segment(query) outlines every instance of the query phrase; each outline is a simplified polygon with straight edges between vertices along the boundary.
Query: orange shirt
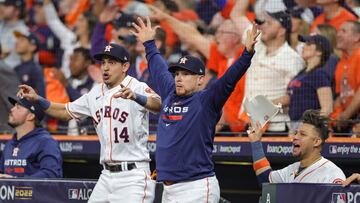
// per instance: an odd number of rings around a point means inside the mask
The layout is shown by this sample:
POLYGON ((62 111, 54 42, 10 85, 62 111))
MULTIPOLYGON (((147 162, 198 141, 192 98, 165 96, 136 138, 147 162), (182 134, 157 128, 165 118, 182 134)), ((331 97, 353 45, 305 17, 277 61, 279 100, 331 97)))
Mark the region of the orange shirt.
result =
POLYGON ((338 30, 343 23, 349 20, 357 20, 357 18, 351 13, 345 9, 343 8, 339 8, 341 9, 338 15, 337 15, 328 21, 325 17, 325 14, 323 13, 317 17, 315 19, 312 25, 311 26, 311 31, 314 31, 315 27, 320 24, 329 24, 333 26, 338 30))
MULTIPOLYGON (((53 68, 49 67, 47 67, 43 69, 43 70, 46 86, 46 97, 49 101, 59 103, 65 103, 63 104, 70 102, 70 100, 66 90, 59 80, 57 80, 54 76, 53 68)), ((56 132, 56 131, 58 127, 58 120, 53 118, 50 118, 47 123, 47 127, 50 132, 56 132)))
MULTIPOLYGON (((230 15, 232 10, 235 5, 235 0, 228 0, 225 6, 222 10, 221 13, 222 17, 224 17, 226 19, 230 18, 230 15)), ((255 13, 248 11, 246 12, 246 16, 250 21, 254 21, 256 16, 255 17, 255 13)))
POLYGON ((89 0, 81 0, 77 2, 77 3, 71 11, 67 14, 66 13, 65 20, 66 24, 70 27, 76 26, 75 25, 75 24, 79 16, 83 13, 89 9, 90 5, 90 4, 89 0))
POLYGON ((159 23, 162 29, 164 29, 164 30, 166 34, 166 45, 170 47, 174 47, 176 44, 178 40, 178 37, 177 36, 169 24, 164 20, 163 20, 159 23))
POLYGON ((337 118, 338 114, 338 113, 342 112, 344 109, 348 107, 352 100, 354 95, 360 86, 360 48, 356 49, 348 58, 344 53, 343 56, 337 65, 335 73, 335 88, 336 93, 340 95, 342 86, 343 86, 345 80, 346 80, 349 88, 347 92, 349 96, 341 97, 343 98, 340 107, 336 108, 333 117, 337 118))
MULTIPOLYGON (((225 120, 229 125, 233 132, 243 131, 245 129, 245 125, 238 119, 238 113, 240 110, 244 95, 245 85, 245 74, 238 82, 233 92, 228 99, 224 106, 224 110, 225 120)), ((212 43, 210 49, 210 54, 209 58, 207 62, 207 67, 214 71, 218 73, 217 78, 221 77, 226 71, 229 67, 228 63, 228 59, 220 53, 217 49, 216 43, 212 43)), ((237 60, 244 50, 244 46, 238 50, 238 51, 234 59, 231 64, 237 60)))

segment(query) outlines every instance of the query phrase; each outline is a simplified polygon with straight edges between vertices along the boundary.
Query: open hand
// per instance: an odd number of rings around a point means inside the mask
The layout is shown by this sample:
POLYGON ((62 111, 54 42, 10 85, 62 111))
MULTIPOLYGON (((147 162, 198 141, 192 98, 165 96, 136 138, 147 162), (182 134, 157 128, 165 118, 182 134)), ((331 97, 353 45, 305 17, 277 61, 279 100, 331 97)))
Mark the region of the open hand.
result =
POLYGON ((137 19, 138 23, 132 23, 133 27, 135 28, 136 32, 131 30, 130 32, 133 34, 143 43, 150 40, 153 40, 156 33, 156 29, 160 27, 160 26, 151 27, 150 17, 146 17, 146 26, 143 20, 139 17, 137 19))
POLYGON ((253 21, 252 23, 252 29, 247 31, 247 35, 245 43, 246 48, 248 52, 253 53, 254 51, 254 47, 257 42, 257 37, 259 36, 260 32, 259 30, 258 32, 257 26, 253 21))
POLYGON ((31 87, 27 85, 20 85, 19 88, 20 88, 18 92, 17 93, 17 97, 22 98, 24 98, 29 101, 33 102, 38 101, 39 97, 36 93, 34 89, 31 87))
POLYGON ((249 127, 248 133, 249 135, 248 136, 251 142, 253 142, 260 141, 262 136, 264 132, 264 131, 261 127, 261 126, 260 122, 256 121, 256 126, 252 127, 250 123, 250 129, 249 127))

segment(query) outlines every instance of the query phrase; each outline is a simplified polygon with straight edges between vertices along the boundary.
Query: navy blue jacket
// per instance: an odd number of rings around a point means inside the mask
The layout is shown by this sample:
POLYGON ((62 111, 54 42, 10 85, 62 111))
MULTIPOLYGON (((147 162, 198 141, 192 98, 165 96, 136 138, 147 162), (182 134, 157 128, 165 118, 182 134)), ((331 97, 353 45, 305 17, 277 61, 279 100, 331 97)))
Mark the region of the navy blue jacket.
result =
POLYGON ((17 73, 20 83, 28 85, 34 88, 37 93, 38 94, 43 97, 45 97, 45 91, 46 93, 45 86, 45 81, 42 69, 39 64, 35 63, 33 60, 29 60, 31 61, 24 62, 15 67, 15 72, 17 73))
POLYGON ((213 143, 216 125, 221 116, 223 106, 230 95, 233 91, 239 79, 243 76, 250 64, 253 55, 246 51, 243 54, 227 71, 227 72, 212 85, 206 89, 184 97, 180 97, 176 95, 174 78, 168 70, 168 66, 166 62, 162 57, 157 49, 153 40, 144 43, 146 50, 146 56, 149 64, 148 68, 154 85, 153 89, 162 97, 162 107, 158 127, 157 136, 156 163, 157 177, 158 181, 178 181, 195 180, 215 175, 214 170, 214 165, 212 159, 213 143))
POLYGON ((36 128, 30 132, 19 140, 18 141, 15 134, 12 139, 7 142, 3 151, 0 162, 0 173, 8 174, 16 177, 33 178, 62 178, 62 158, 60 148, 58 142, 53 139, 47 130, 40 128, 36 128))

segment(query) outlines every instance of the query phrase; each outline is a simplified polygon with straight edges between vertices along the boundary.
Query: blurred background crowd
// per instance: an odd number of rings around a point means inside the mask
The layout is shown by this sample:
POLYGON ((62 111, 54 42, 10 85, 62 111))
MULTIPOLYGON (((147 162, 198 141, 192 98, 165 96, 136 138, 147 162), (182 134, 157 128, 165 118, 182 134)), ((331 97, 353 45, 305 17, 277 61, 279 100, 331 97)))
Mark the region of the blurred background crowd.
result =
MULTIPOLYGON (((65 103, 74 101, 91 90, 94 83, 103 82, 99 63, 93 60, 93 55, 101 51, 107 43, 112 42, 125 46, 131 54, 131 67, 127 73, 143 82, 150 83, 144 47, 131 33, 132 24, 139 17, 143 18, 149 15, 154 25, 160 25, 155 37, 156 45, 169 63, 176 62, 182 55, 189 54, 199 57, 207 64, 205 89, 213 84, 241 54, 244 50, 243 43, 252 21, 256 22, 261 32, 251 67, 240 81, 224 107, 222 116, 216 128, 218 135, 228 135, 241 136, 246 134, 249 118, 242 107, 244 98, 252 98, 258 95, 264 95, 275 104, 282 106, 282 111, 267 126, 267 135, 287 136, 296 130, 302 113, 308 109, 317 109, 331 118, 332 136, 360 137, 360 24, 358 20, 360 13, 360 0, 355 0, 142 0, 0 0, 0 133, 8 133, 13 130, 7 125, 8 113, 11 105, 7 100, 8 96, 16 94, 19 84, 29 84, 41 95, 51 101, 65 103)), ((65 122, 47 116, 45 125, 52 134, 82 135, 95 134, 91 119, 65 122)), ((158 115, 152 114, 150 121, 150 131, 155 134, 158 115)))

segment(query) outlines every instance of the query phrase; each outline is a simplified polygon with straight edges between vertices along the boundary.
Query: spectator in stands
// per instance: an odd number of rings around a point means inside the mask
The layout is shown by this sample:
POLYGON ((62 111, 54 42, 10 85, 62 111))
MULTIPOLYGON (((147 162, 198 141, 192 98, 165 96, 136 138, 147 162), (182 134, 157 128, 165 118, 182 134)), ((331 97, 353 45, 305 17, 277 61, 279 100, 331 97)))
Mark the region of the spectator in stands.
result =
POLYGON ((322 10, 324 10, 322 14, 316 17, 312 25, 311 26, 311 31, 313 31, 317 25, 322 24, 329 24, 333 26, 338 30, 343 23, 349 20, 357 20, 357 17, 355 16, 349 11, 344 8, 339 4, 340 0, 317 0, 316 3, 324 9, 322 10))
MULTIPOLYGON (((238 30, 238 27, 230 20, 225 20, 218 29, 215 35, 215 41, 211 41, 200 33, 196 28, 177 19, 163 12, 155 7, 151 7, 155 17, 161 20, 166 20, 179 37, 182 42, 187 44, 196 49, 207 59, 207 67, 213 71, 217 72, 217 77, 221 77, 227 69, 242 53, 244 49, 242 42, 242 35, 249 22, 245 18, 241 23, 242 30, 238 30)), ((232 132, 244 131, 245 127, 238 119, 238 115, 243 97, 244 89, 245 77, 242 77, 236 86, 234 91, 224 105, 224 112, 216 128, 216 132, 223 130, 229 130, 229 126, 232 132)))
POLYGON ((10 97, 9 101, 14 107, 12 108, 8 118, 8 124, 15 129, 16 133, 14 134, 12 139, 7 142, 3 151, 0 162, 0 178, 7 178, 20 177, 29 178, 62 178, 62 158, 59 145, 51 136, 48 131, 40 127, 40 123, 44 115, 39 105, 30 103, 24 99, 19 100, 19 99, 10 97))
POLYGON ((338 119, 336 131, 347 132, 351 131, 351 126, 345 120, 356 118, 359 113, 360 109, 360 65, 360 23, 356 21, 346 21, 341 27, 338 32, 337 37, 337 47, 344 52, 341 59, 337 66, 335 74, 336 91, 337 97, 335 101, 334 112, 332 116, 334 119, 338 119))
MULTIPOLYGON (((262 32, 260 41, 255 48, 256 52, 252 61, 251 66, 247 72, 247 76, 245 84, 245 96, 250 99, 258 95, 264 95, 275 104, 281 104, 284 102, 279 99, 286 95, 286 88, 290 81, 298 72, 304 68, 304 62, 300 56, 291 48, 287 41, 287 40, 291 31, 291 17, 285 12, 278 12, 276 13, 270 13, 266 16, 265 21, 259 28, 262 32)), ((267 130, 275 132, 283 132, 287 130, 287 126, 285 121, 289 121, 289 117, 287 113, 281 113, 274 117, 267 130)), ((246 121, 246 115, 242 112, 242 118, 246 121)))
POLYGON ((355 182, 360 183, 360 174, 358 173, 353 173, 352 175, 345 180, 342 184, 344 187, 350 185, 350 183, 355 182))
POLYGON ((31 31, 37 36, 39 40, 38 55, 40 64, 45 67, 61 67, 62 57, 62 51, 59 40, 56 36, 47 25, 47 21, 43 7, 43 4, 42 0, 36 0, 33 5, 34 11, 34 19, 35 25, 31 27, 31 31))
MULTIPOLYGON (((66 91, 69 96, 71 102, 74 101, 90 91, 93 86, 94 82, 92 78, 88 74, 88 69, 92 62, 92 58, 90 54, 90 50, 82 47, 78 47, 73 50, 73 54, 70 57, 70 67, 71 75, 69 79, 66 78, 63 73, 59 69, 56 73, 56 77, 63 85, 66 89, 66 91)), ((82 120, 77 123, 75 119, 69 120, 69 126, 68 135, 80 135, 92 133, 95 134, 95 130, 92 124, 92 119, 86 119, 82 120)))
POLYGON ((288 85, 288 94, 281 98, 275 100, 282 101, 283 106, 289 106, 289 114, 291 121, 290 129, 293 131, 297 130, 300 123, 300 120, 304 112, 308 109, 320 109, 320 113, 325 116, 329 116, 333 108, 333 98, 331 88, 331 84, 328 76, 323 67, 326 63, 330 55, 332 49, 329 41, 325 37, 320 35, 304 36, 300 35, 298 40, 305 43, 303 50, 302 57, 306 63, 306 68, 303 70, 292 79, 288 85))
POLYGON ((302 123, 293 139, 293 147, 292 152, 293 156, 299 159, 300 161, 292 164, 280 170, 272 170, 270 164, 266 158, 263 149, 261 141, 262 133, 261 127, 259 123, 257 125, 251 132, 249 136, 251 143, 253 163, 253 167, 256 173, 259 183, 264 183, 268 182, 273 183, 291 183, 295 182, 300 183, 332 183, 339 184, 346 179, 342 170, 329 160, 321 156, 322 147, 328 137, 329 132, 327 124, 327 118, 321 115, 320 111, 312 110, 308 110, 303 114, 302 123))
POLYGON ((10 68, 14 68, 16 65, 20 64, 20 57, 16 54, 15 49, 16 37, 12 34, 16 30, 22 32, 27 32, 28 28, 25 24, 23 20, 24 14, 25 4, 24 0, 5 0, 0 2, 0 12, 2 15, 2 21, 0 21, 0 37, 1 35, 0 41, 2 45, 2 53, 9 52, 9 54, 6 58, 2 59, 10 68))
POLYGON ((89 12, 86 12, 80 15, 75 25, 74 32, 69 29, 62 23, 57 14, 54 4, 52 4, 51 0, 44 0, 44 4, 43 7, 45 15, 47 20, 47 24, 53 33, 59 38, 61 43, 61 47, 64 51, 62 59, 62 64, 61 69, 64 73, 67 79, 70 75, 69 64, 70 56, 75 48, 78 47, 91 48, 91 35, 97 20, 95 16, 89 12))
MULTIPOLYGON (((0 112, 0 133, 8 133, 12 131, 13 130, 7 123, 8 117, 10 110, 13 107, 9 104, 8 100, 8 97, 13 97, 15 96, 18 89, 19 82, 18 79, 16 72, 7 65, 4 61, 0 60, 0 107, 1 105, 0 112)), ((0 56, 1 54, 1 43, 0 45, 0 56)))
POLYGON ((291 16, 292 28, 290 39, 290 43, 292 48, 298 53, 300 54, 302 53, 302 49, 304 45, 304 44, 298 41, 298 36, 301 35, 308 35, 310 32, 310 25, 304 20, 302 16, 305 10, 304 9, 304 8, 299 7, 295 7, 293 8, 288 10, 291 16))
POLYGON ((337 33, 336 29, 332 26, 328 24, 320 24, 315 28, 314 33, 326 37, 329 41, 332 47, 331 54, 327 62, 323 67, 323 68, 326 72, 327 73, 331 83, 332 91, 334 99, 335 99, 336 95, 335 90, 335 73, 336 67, 339 61, 339 57, 341 54, 340 50, 336 49, 337 45, 336 38, 337 33))
MULTIPOLYGON (((130 43, 132 39, 135 43, 135 38, 131 36, 130 29, 132 25, 130 24, 134 22, 134 18, 130 15, 123 13, 119 13, 117 9, 113 7, 107 6, 102 12, 99 17, 99 20, 94 29, 93 34, 91 40, 91 55, 101 52, 103 47, 109 42, 115 43, 120 45, 125 46, 131 54, 134 49, 134 43, 130 43), (106 30, 111 30, 111 34, 109 39, 106 38, 106 30)), ((130 59, 131 63, 134 61, 130 59)))
POLYGON ((15 31, 14 34, 16 37, 16 45, 15 49, 21 60, 21 63, 15 67, 14 71, 15 70, 18 76, 20 83, 29 85, 34 88, 39 95, 45 97, 45 82, 43 73, 42 69, 39 64, 35 60, 35 55, 38 49, 38 43, 39 45, 38 38, 32 33, 22 33, 18 31, 15 31))

